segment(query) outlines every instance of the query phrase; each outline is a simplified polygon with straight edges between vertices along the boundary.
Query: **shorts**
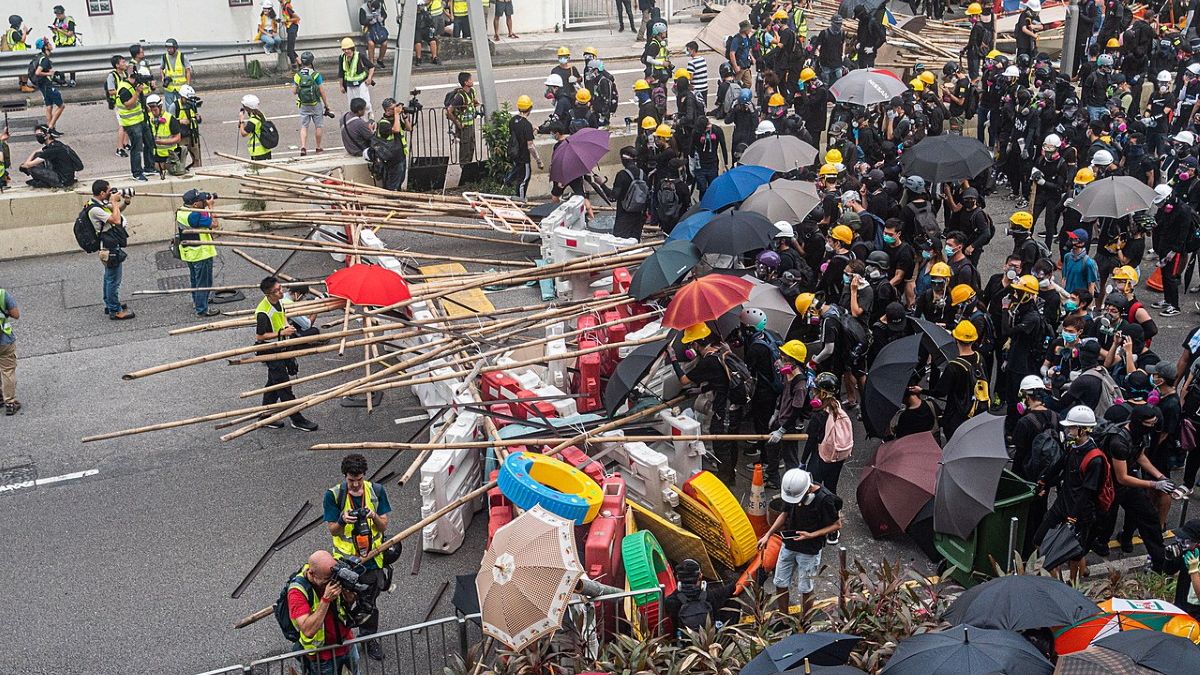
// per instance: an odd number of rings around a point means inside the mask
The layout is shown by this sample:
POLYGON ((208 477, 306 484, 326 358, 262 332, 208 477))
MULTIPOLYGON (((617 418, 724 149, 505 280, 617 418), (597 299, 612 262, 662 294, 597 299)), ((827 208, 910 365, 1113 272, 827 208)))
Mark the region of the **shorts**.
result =
POLYGON ((318 103, 314 106, 300 106, 299 110, 300 122, 302 127, 307 127, 311 126, 319 129, 323 127, 323 123, 325 108, 323 103, 318 103))
POLYGON ((821 552, 812 555, 790 550, 785 547, 780 550, 775 570, 774 583, 777 592, 781 592, 785 589, 790 589, 792 595, 812 593, 815 587, 815 579, 821 567, 821 552))
POLYGON ((506 16, 510 17, 513 16, 513 2, 510 0, 494 0, 493 3, 495 16, 498 17, 506 16))
POLYGON ((44 86, 40 89, 43 96, 44 104, 46 106, 52 106, 63 107, 63 100, 60 92, 56 87, 50 86, 44 86))
POLYGON ((389 34, 387 28, 381 24, 374 24, 368 27, 367 32, 368 39, 376 44, 380 44, 384 43, 388 40, 389 34))

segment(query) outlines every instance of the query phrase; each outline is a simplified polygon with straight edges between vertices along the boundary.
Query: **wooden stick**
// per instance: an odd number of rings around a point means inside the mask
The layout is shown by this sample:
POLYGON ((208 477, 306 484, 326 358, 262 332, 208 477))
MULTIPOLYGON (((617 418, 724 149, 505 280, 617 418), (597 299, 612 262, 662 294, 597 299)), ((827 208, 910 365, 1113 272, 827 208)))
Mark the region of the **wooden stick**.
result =
POLYGON ((251 256, 241 249, 233 248, 232 252, 247 261, 283 281, 296 281, 296 278, 279 271, 263 262, 251 256))
MULTIPOLYGON (((697 435, 631 435, 606 437, 590 436, 574 443, 569 442, 574 438, 562 437, 541 437, 441 443, 370 442, 330 443, 312 445, 310 450, 347 450, 362 449, 373 450, 377 449, 421 451, 425 450, 485 448, 496 446, 544 446, 561 444, 570 445, 580 443, 589 445, 618 442, 703 441, 707 442, 720 441, 760 441, 769 439, 770 434, 701 434, 697 435)), ((808 434, 796 433, 783 435, 783 440, 796 441, 807 440, 808 434)))
POLYGON ((610 421, 594 429, 582 432, 574 437, 561 442, 552 448, 549 454, 553 454, 561 451, 566 447, 582 442, 588 438, 620 427, 632 422, 640 420, 672 407, 686 398, 682 395, 659 404, 637 411, 618 419, 610 421))
MULTIPOLYGON (((133 291, 131 295, 160 295, 199 292, 216 292, 259 289, 259 284, 244 284, 242 285, 216 286, 210 287, 172 289, 160 290, 154 289, 133 291)), ((319 286, 325 283, 322 278, 308 281, 280 282, 281 287, 312 286, 319 286)))
POLYGON ((248 241, 223 241, 215 239, 207 243, 216 246, 245 246, 275 250, 299 251, 364 256, 388 256, 400 258, 406 257, 421 260, 447 261, 473 264, 528 268, 536 268, 535 263, 527 261, 502 260, 423 253, 390 249, 357 248, 347 245, 333 245, 315 240, 306 240, 308 244, 295 244, 248 241))

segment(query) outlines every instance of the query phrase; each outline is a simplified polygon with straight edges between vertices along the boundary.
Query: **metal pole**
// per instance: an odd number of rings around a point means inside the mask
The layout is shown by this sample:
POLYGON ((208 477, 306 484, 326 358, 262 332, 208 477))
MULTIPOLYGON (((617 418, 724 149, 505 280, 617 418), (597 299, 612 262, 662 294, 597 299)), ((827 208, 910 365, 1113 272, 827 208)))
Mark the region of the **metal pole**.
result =
POLYGON ((477 72, 476 81, 480 91, 484 115, 497 111, 499 107, 492 64, 486 19, 481 0, 468 0, 468 17, 477 72))
POLYGON ((1072 76, 1074 72, 1073 65, 1075 58, 1075 48, 1079 22, 1079 11, 1078 0, 1071 0, 1067 9, 1063 32, 1063 41, 1060 62, 1060 72, 1072 76))
POLYGON ((1016 533, 1018 525, 1018 517, 1011 517, 1010 524, 1005 569, 1006 573, 1011 573, 1013 568, 1016 533))
POLYGON ((415 0, 398 0, 397 12, 399 25, 393 71, 393 80, 391 97, 401 104, 406 100, 411 87, 411 78, 413 51, 415 41, 416 5, 415 0))

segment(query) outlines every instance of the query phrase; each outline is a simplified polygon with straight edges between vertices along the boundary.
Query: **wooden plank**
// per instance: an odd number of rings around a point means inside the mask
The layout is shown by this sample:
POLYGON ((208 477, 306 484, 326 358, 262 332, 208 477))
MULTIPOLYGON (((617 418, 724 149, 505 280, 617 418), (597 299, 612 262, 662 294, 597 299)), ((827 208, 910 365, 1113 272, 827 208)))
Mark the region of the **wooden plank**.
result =
MULTIPOLYGON (((457 291, 448 295, 448 299, 438 299, 446 316, 453 318, 482 314, 488 315, 495 311, 495 307, 490 302, 481 288, 473 287, 461 291, 457 291)), ((461 263, 448 263, 424 266, 420 267, 421 273, 426 275, 437 274, 466 274, 467 270, 461 263)))

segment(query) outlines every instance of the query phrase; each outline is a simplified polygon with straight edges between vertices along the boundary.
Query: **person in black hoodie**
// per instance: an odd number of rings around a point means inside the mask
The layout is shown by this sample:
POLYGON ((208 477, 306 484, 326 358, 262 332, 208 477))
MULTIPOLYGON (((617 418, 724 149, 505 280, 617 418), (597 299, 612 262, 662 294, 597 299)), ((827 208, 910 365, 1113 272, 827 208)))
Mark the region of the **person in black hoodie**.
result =
POLYGON ((1154 406, 1140 405, 1135 408, 1123 404, 1110 407, 1104 414, 1105 424, 1098 428, 1096 435, 1099 444, 1111 460, 1115 493, 1113 508, 1102 517, 1093 536, 1091 549, 1102 557, 1108 554, 1108 542, 1116 526, 1119 505, 1125 512, 1125 522, 1119 542, 1124 552, 1131 553, 1133 549, 1131 538, 1134 530, 1138 531, 1149 554, 1152 570, 1161 573, 1165 570, 1164 544, 1157 511, 1150 498, 1152 494, 1172 492, 1177 486, 1150 462, 1141 446, 1132 440, 1130 423, 1141 424, 1143 420, 1155 418, 1154 406))
MULTIPOLYGON (((1058 431, 1059 415, 1047 407, 1050 394, 1042 378, 1037 375, 1028 375, 1020 381, 1018 388, 1021 399, 1018 408, 1021 416, 1014 426, 1012 434, 1013 453, 1012 458, 1013 471, 1024 480, 1036 484, 1044 478, 1030 462, 1035 438, 1047 429, 1058 431)), ((1048 505, 1047 491, 1044 485, 1039 485, 1027 516, 1025 537, 1022 548, 1022 555, 1027 556, 1031 554, 1038 543, 1034 538, 1044 516, 1048 505)))
POLYGON ((648 207, 637 211, 626 211, 624 207, 625 197, 636 179, 647 180, 645 174, 637 164, 637 150, 631 146, 626 146, 620 149, 620 159, 623 167, 614 178, 613 183, 614 200, 616 207, 616 214, 612 233, 614 237, 636 239, 640 241, 648 207))
POLYGON ((840 15, 834 14, 828 27, 820 32, 810 43, 812 47, 817 53, 817 60, 820 70, 820 77, 823 82, 835 82, 839 77, 843 63, 846 35, 842 28, 843 21, 840 15))

